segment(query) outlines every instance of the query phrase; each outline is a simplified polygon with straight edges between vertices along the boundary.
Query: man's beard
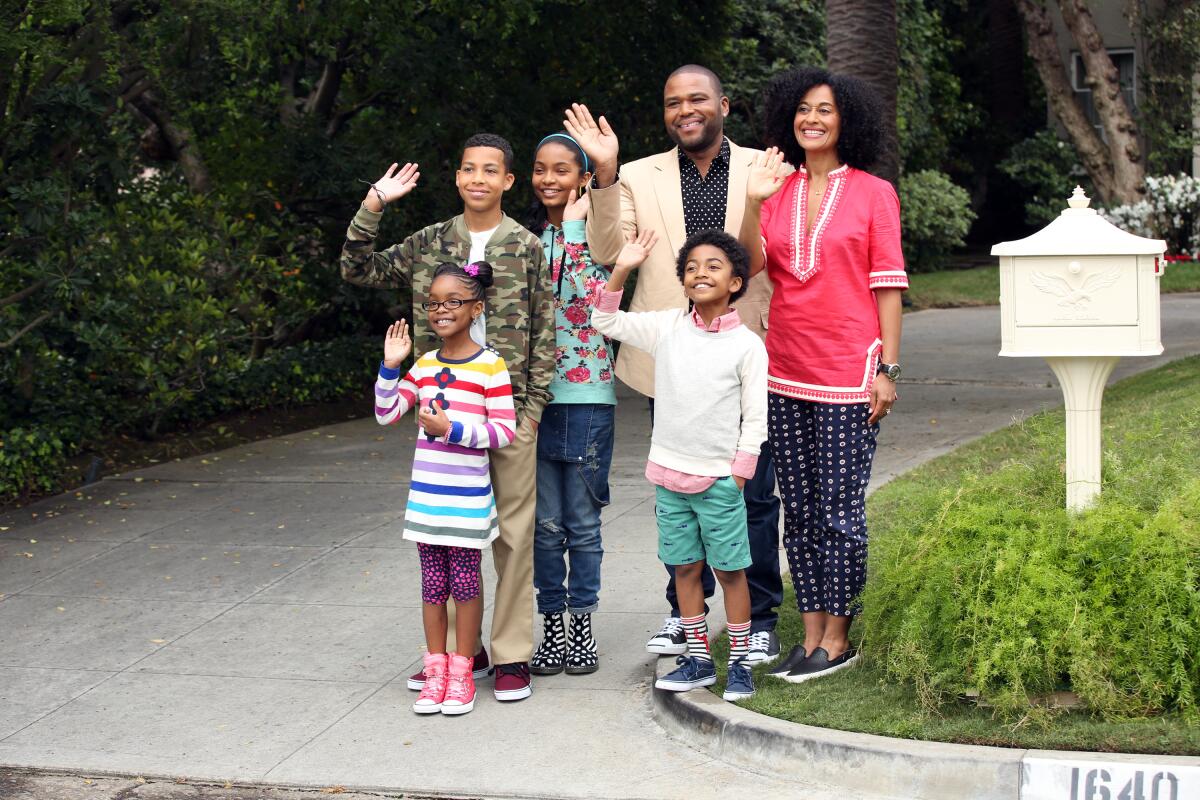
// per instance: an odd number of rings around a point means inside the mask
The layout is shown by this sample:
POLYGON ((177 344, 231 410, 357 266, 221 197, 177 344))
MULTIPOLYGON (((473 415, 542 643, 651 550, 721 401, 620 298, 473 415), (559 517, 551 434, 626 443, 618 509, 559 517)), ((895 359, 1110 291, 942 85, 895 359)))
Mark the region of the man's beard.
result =
POLYGON ((669 138, 683 151, 690 154, 700 152, 707 149, 720 140, 723 134, 721 121, 713 120, 703 124, 703 134, 694 145, 688 146, 684 144, 674 127, 668 127, 669 138))

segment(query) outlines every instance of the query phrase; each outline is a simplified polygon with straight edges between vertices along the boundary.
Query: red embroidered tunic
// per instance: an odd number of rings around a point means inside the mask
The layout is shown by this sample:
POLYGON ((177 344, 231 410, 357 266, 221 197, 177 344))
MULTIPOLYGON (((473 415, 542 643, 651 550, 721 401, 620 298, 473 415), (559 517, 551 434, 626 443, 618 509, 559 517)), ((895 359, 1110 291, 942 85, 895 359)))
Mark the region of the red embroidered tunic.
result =
POLYGON ((810 236, 806 234, 808 179, 804 166, 788 177, 781 188, 762 205, 761 234, 769 278, 774 285, 766 344, 769 357, 768 391, 820 403, 868 403, 881 348, 878 313, 873 290, 881 288, 908 289, 900 238, 899 200, 891 183, 844 164, 829 174, 827 187, 810 236))

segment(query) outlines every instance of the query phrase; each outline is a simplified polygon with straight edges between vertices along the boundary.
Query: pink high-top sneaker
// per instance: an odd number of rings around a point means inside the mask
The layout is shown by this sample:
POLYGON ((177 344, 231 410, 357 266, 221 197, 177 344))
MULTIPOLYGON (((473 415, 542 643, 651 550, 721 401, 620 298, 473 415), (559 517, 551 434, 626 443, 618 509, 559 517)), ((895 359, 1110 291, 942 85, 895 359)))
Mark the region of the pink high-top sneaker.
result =
POLYGON ((448 665, 449 678, 445 696, 441 706, 441 713, 448 715, 457 715, 469 713, 473 708, 475 696, 475 687, 472 671, 473 658, 451 653, 449 656, 448 665))
POLYGON ((448 659, 446 653, 426 653, 423 658, 425 681, 424 685, 412 708, 415 713, 422 714, 430 714, 437 713, 442 710, 447 691, 447 669, 448 659))

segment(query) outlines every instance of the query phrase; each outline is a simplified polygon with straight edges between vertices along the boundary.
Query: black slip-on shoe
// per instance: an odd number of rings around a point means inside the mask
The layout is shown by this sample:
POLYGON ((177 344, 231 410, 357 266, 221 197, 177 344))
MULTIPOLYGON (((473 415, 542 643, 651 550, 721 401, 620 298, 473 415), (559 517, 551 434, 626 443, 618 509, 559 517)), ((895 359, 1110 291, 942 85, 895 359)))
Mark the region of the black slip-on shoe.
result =
POLYGON ((785 676, 800 665, 808 656, 803 644, 797 644, 791 650, 785 658, 778 664, 766 673, 769 676, 780 678, 785 676))
POLYGON ((828 675, 851 666, 857 661, 858 655, 857 650, 853 648, 848 649, 835 659, 829 660, 827 651, 819 647, 797 667, 787 674, 779 677, 788 682, 799 683, 828 675))

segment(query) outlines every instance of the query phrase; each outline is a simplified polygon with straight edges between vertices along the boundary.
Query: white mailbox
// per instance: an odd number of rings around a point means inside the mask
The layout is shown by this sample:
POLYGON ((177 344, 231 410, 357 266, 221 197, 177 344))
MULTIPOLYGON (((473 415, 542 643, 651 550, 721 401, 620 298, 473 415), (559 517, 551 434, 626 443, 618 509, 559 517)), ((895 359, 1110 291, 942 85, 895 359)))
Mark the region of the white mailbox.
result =
POLYGON ((1062 386, 1067 418, 1067 507, 1075 512, 1091 505, 1100 491, 1100 410, 1104 386, 1119 356, 1152 356, 1162 354, 1158 279, 1164 264, 1165 242, 1136 236, 1115 227, 1087 205, 1091 202, 1081 188, 1077 186, 1066 210, 1044 229, 1024 239, 995 245, 990 253, 1000 257, 1000 293, 1002 328, 1002 357, 1045 357, 1062 386))

